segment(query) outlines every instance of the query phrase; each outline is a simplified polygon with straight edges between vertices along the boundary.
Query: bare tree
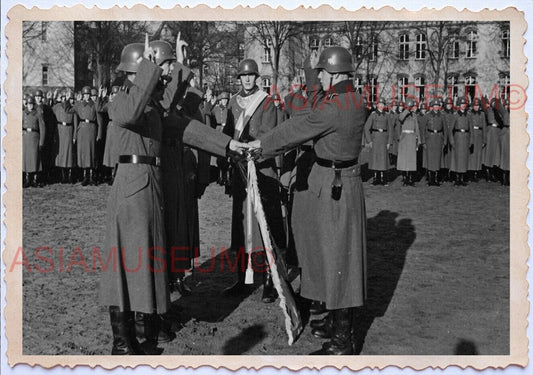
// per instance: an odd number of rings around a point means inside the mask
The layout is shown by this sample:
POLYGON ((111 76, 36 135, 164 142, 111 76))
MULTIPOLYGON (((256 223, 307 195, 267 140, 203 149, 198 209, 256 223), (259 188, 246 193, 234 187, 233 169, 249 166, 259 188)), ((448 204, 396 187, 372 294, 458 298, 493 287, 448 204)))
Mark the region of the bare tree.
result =
POLYGON ((280 58, 283 47, 291 38, 296 38, 300 33, 300 24, 296 22, 264 21, 258 21, 256 22, 247 22, 246 25, 247 32, 250 37, 250 40, 258 42, 262 47, 271 51, 272 55, 269 62, 272 69, 272 83, 277 86, 280 67, 280 58))

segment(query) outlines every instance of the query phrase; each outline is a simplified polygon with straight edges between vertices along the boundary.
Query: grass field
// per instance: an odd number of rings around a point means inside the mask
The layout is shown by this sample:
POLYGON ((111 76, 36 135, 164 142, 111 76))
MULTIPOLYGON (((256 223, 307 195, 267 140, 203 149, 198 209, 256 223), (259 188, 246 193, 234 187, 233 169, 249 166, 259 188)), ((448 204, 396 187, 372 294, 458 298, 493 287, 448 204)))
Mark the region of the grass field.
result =
MULTIPOLYGON (((439 188, 420 183, 415 187, 405 187, 397 180, 387 187, 365 184, 368 224, 368 308, 358 325, 358 332, 364 339, 361 355, 439 355, 462 354, 509 355, 509 189, 494 183, 480 182, 463 188, 446 184, 439 188)), ((24 189, 24 249, 30 263, 50 272, 24 271, 23 328, 23 354, 89 355, 110 353, 112 339, 108 314, 97 302, 99 269, 92 271, 91 256, 93 247, 102 247, 105 230, 105 209, 109 185, 87 187, 57 184, 41 188, 24 189), (41 246, 49 247, 40 253, 55 263, 36 258, 35 250, 41 246), (80 259, 83 255, 88 266, 86 271, 80 259), (80 261, 68 268, 72 261, 80 261)), ((178 339, 162 346, 166 355, 193 354, 301 354, 305 355, 319 348, 322 342, 312 336, 308 326, 294 345, 288 347, 281 310, 277 303, 266 305, 260 302, 261 291, 260 282, 247 298, 224 298, 220 292, 234 280, 227 268, 225 272, 194 272, 185 280, 193 290, 192 297, 182 298, 177 294, 173 295, 173 313, 178 317, 175 323, 178 339)), ((205 270, 210 267, 210 248, 214 246, 217 259, 220 247, 229 246, 231 201, 218 185, 210 185, 200 203, 200 218, 202 249, 199 265, 205 270)))

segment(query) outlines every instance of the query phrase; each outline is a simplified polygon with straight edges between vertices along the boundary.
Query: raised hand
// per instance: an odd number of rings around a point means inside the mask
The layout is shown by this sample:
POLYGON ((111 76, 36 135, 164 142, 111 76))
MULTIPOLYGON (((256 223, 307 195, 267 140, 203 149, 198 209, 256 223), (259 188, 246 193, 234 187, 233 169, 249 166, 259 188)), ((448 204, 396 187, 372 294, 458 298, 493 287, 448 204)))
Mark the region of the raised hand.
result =
POLYGON ((182 64, 186 61, 187 55, 187 50, 186 48, 188 45, 187 41, 181 40, 181 32, 178 32, 177 38, 176 41, 176 57, 178 62, 182 64))
MULTIPOLYGON (((155 55, 153 48, 151 48, 149 42, 149 38, 148 33, 145 33, 145 44, 143 56, 146 59, 154 63, 155 55)), ((139 58, 139 63, 140 61, 143 58, 139 58)))

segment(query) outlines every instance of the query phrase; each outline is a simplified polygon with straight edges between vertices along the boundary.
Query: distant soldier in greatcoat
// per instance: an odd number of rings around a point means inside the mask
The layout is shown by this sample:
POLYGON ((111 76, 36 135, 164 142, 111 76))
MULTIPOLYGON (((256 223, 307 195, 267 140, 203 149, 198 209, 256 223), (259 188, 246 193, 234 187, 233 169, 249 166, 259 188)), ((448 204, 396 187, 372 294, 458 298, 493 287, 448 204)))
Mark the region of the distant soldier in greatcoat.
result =
POLYGON ((501 100, 497 108, 497 109, 501 119, 502 125, 500 136, 500 147, 501 153, 499 166, 502 171, 502 177, 501 184, 505 186, 510 186, 510 113, 509 102, 505 99, 501 100))
POLYGON ((499 117, 496 112, 495 105, 496 107, 496 99, 492 99, 490 102, 490 106, 485 111, 487 123, 486 130, 486 146, 483 155, 483 164, 486 169, 486 181, 497 181, 497 173, 496 169, 500 162, 501 154, 500 139, 501 129, 498 121, 499 117))
POLYGON ((360 95, 354 88, 350 75, 354 70, 351 54, 343 47, 329 47, 321 53, 316 67, 325 95, 315 110, 311 109, 304 115, 293 117, 267 133, 260 136, 259 140, 249 143, 254 147, 262 148, 265 157, 282 153, 312 139, 317 158, 308 179, 309 189, 295 196, 292 222, 304 222, 293 229, 301 268, 301 296, 312 300, 325 301, 332 324, 313 330, 314 335, 332 339, 323 345, 322 349, 312 354, 333 355, 355 355, 352 334, 354 310, 364 306, 366 299, 365 261, 366 257, 366 216, 363 189, 357 158, 359 154, 366 116, 366 110, 360 95))
POLYGON ((57 120, 58 147, 58 151, 56 156, 55 165, 59 168, 61 177, 61 183, 72 182, 72 169, 74 166, 73 152, 74 120, 75 112, 70 102, 70 98, 72 94, 70 90, 64 91, 60 94, 60 101, 53 106, 53 111, 57 120))
POLYGON ((467 115, 471 118, 468 120, 472 123, 472 127, 473 135, 472 133, 473 148, 472 152, 469 154, 468 169, 470 176, 470 180, 477 183, 479 179, 479 174, 482 170, 482 166, 484 149, 486 146, 486 139, 487 135, 486 130, 486 119, 485 114, 480 105, 479 99, 475 98, 473 102, 472 108, 467 115))
POLYGON ((451 163, 451 147, 449 142, 449 138, 451 135, 451 130, 454 126, 456 119, 457 115, 453 109, 453 105, 451 99, 446 99, 445 103, 445 108, 442 114, 444 119, 447 130, 448 139, 447 140, 447 147, 443 147, 443 154, 441 160, 441 170, 442 168, 441 179, 443 181, 451 181, 450 165, 451 163))
POLYGON ((473 139, 473 128, 467 110, 467 104, 465 98, 460 98, 458 101, 459 108, 455 122, 450 134, 449 141, 452 148, 452 154, 450 170, 456 174, 455 186, 466 186, 465 175, 468 169, 469 154, 474 150, 473 139))
POLYGON ((42 183, 39 179, 38 173, 42 170, 41 159, 41 150, 44 144, 46 133, 46 129, 42 114, 35 106, 35 99, 30 96, 27 100, 26 108, 23 112, 22 136, 23 140, 23 164, 22 168, 23 174, 23 187, 33 186, 34 187, 41 187, 42 183))
POLYGON ((42 113, 42 114, 46 129, 46 134, 43 145, 41 148, 41 158, 42 170, 40 179, 42 184, 47 183, 53 183, 53 174, 52 170, 55 162, 54 143, 56 138, 57 126, 57 121, 50 105, 51 93, 48 98, 45 98, 42 90, 35 90, 35 103, 36 109, 42 113))
POLYGON ((120 86, 112 86, 108 101, 101 107, 101 111, 107 113, 109 121, 107 125, 105 143, 103 159, 103 165, 110 168, 110 177, 108 181, 109 185, 112 185, 115 173, 115 169, 118 162, 118 153, 117 136, 116 127, 113 122, 113 119, 109 115, 109 109, 110 103, 112 103, 115 97, 119 93, 120 86))
POLYGON ((85 86, 82 90, 82 101, 75 104, 74 108, 76 115, 74 118, 74 138, 77 145, 77 166, 83 169, 83 174, 82 187, 91 184, 96 184, 96 174, 95 170, 97 166, 96 155, 96 142, 101 140, 102 136, 102 126, 98 112, 97 104, 91 98, 91 87, 85 86))
POLYGON ((369 170, 373 170, 374 175, 372 185, 388 185, 386 173, 390 167, 390 162, 388 153, 393 141, 393 130, 392 125, 387 114, 384 110, 385 103, 385 99, 380 99, 377 107, 375 111, 371 113, 366 122, 365 127, 365 138, 370 148, 369 170))
POLYGON ((415 104, 412 99, 408 99, 402 104, 403 110, 397 118, 396 133, 396 137, 398 144, 398 153, 397 170, 402 172, 403 182, 403 186, 414 186, 414 175, 417 170, 417 151, 422 142, 417 116, 414 111, 415 109, 415 104))
POLYGON ((441 167, 441 160, 444 148, 447 147, 448 141, 448 131, 444 117, 439 110, 441 107, 441 103, 437 100, 432 100, 429 104, 430 112, 425 115, 420 122, 420 130, 424 145, 424 162, 423 166, 427 169, 427 182, 428 186, 440 186, 438 172, 441 167))

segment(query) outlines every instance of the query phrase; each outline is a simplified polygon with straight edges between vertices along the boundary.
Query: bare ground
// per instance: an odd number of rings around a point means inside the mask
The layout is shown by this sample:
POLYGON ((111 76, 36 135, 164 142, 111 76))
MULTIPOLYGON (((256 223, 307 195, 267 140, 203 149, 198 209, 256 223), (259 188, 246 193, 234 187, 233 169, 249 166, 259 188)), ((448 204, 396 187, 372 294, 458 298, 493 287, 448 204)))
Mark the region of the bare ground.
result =
MULTIPOLYGON (((494 183, 481 182, 464 187, 454 187, 450 183, 437 188, 420 183, 415 188, 405 187, 397 180, 387 187, 376 187, 365 182, 368 223, 368 248, 369 298, 367 312, 359 318, 358 332, 363 341, 361 355, 441 355, 460 354, 507 355, 509 351, 509 189, 494 183)), ((23 338, 24 354, 86 355, 109 354, 112 340, 107 312, 97 302, 99 267, 92 269, 92 249, 103 245, 106 200, 109 186, 86 187, 56 184, 40 189, 24 189, 24 248, 33 272, 24 269, 23 338), (39 253, 49 261, 36 258, 35 250, 42 246, 49 247, 39 253), (84 269, 82 255, 88 268, 84 269)), ((307 354, 319 348, 321 341, 313 337, 308 326, 295 344, 288 347, 281 310, 277 303, 266 305, 260 301, 261 289, 259 279, 250 295, 243 299, 223 297, 220 292, 234 280, 227 268, 220 272, 220 249, 229 244, 231 202, 220 186, 210 185, 200 203, 202 253, 197 269, 185 280, 193 290, 193 296, 185 298, 172 294, 177 339, 163 346, 165 355, 210 354, 284 355, 289 354, 307 354), (215 248, 215 272, 208 272, 212 266, 210 247, 215 248)))

